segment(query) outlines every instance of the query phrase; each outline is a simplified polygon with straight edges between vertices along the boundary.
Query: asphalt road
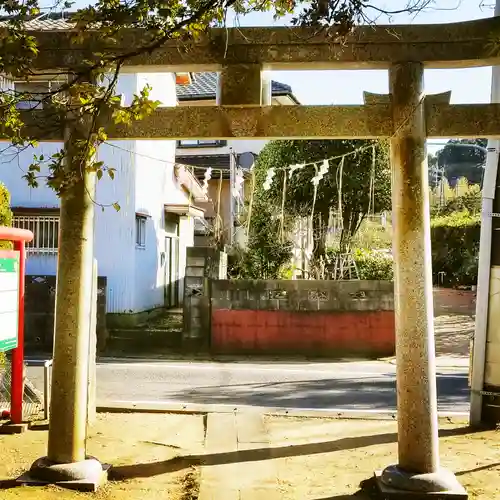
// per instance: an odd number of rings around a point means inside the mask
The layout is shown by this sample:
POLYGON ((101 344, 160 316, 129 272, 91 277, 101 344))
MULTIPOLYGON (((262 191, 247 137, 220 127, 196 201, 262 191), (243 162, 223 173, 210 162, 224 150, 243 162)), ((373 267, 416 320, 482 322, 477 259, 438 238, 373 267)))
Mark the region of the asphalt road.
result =
MULTIPOLYGON (((373 411, 393 411, 396 406, 395 377, 395 366, 387 362, 312 363, 308 362, 283 363, 257 362, 196 362, 108 360, 98 365, 97 396, 99 404, 123 402, 133 403, 223 404, 237 407, 246 406, 303 409, 373 411)), ((437 373, 438 409, 443 412, 467 412, 469 400, 466 367, 456 368, 440 368, 437 373)), ((28 375, 38 388, 43 388, 43 373, 41 368, 28 367, 28 375)))

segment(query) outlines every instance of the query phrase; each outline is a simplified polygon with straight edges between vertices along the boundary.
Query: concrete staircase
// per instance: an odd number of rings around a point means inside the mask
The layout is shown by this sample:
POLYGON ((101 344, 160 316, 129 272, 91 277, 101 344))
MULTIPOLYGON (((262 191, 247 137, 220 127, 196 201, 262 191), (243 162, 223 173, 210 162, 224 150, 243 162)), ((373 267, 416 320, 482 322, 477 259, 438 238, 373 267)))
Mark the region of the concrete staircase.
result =
POLYGON ((180 351, 182 344, 183 318, 183 313, 181 308, 177 309, 166 309, 161 311, 158 315, 144 323, 133 327, 109 329, 109 334, 104 354, 116 356, 123 355, 129 356, 160 355, 180 351))

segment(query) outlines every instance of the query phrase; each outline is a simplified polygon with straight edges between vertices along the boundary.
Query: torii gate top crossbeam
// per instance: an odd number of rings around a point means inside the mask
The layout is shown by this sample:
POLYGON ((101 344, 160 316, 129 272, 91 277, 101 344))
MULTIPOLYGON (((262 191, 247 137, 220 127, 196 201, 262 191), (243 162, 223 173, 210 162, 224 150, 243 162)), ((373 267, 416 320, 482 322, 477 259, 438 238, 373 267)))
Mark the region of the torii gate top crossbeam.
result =
MULTIPOLYGON (((168 43, 151 54, 142 54, 127 62, 129 72, 137 71, 137 66, 141 66, 141 72, 154 71, 200 71, 219 70, 222 66, 230 64, 259 64, 263 69, 288 70, 329 69, 387 69, 393 63, 420 61, 428 68, 459 68, 496 65, 500 64, 500 50, 492 50, 491 41, 496 32, 500 35, 500 17, 459 23, 430 25, 360 26, 341 44, 325 32, 317 33, 314 29, 281 27, 213 29, 205 36, 189 47, 181 47, 175 42, 168 43)), ((32 22, 29 27, 39 40, 41 51, 36 63, 39 69, 47 70, 65 67, 74 67, 92 51, 123 52, 148 42, 148 32, 141 30, 131 30, 123 33, 117 44, 112 47, 103 47, 99 37, 91 37, 83 48, 69 42, 72 25, 62 28, 60 19, 52 30, 50 23, 46 23, 43 29, 32 22)))

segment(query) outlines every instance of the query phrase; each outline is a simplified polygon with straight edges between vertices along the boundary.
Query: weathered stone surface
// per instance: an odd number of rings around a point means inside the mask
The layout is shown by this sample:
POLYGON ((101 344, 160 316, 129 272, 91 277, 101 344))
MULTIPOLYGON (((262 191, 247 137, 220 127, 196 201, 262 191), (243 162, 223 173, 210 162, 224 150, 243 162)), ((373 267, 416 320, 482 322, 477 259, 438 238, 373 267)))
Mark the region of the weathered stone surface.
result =
POLYGON ((195 340, 201 345, 205 345, 209 344, 211 323, 210 318, 210 301, 211 279, 216 279, 220 277, 226 262, 224 254, 212 248, 196 247, 191 247, 187 249, 187 259, 188 263, 196 262, 196 266, 191 265, 186 267, 183 309, 183 344, 187 346, 188 342, 195 340))
POLYGON ((397 466, 388 466, 382 473, 380 478, 383 483, 396 489, 407 491, 417 491, 429 493, 436 492, 452 491, 457 489, 464 490, 459 484, 455 476, 452 472, 445 469, 440 469, 435 472, 422 474, 416 473, 409 473, 401 469, 397 466))
POLYGON ((430 103, 426 101, 425 105, 426 121, 426 132, 428 138, 439 138, 450 137, 473 138, 481 137, 490 138, 497 138, 500 134, 500 104, 496 103, 480 104, 446 105, 448 104, 430 103))
MULTIPOLYGON (((107 131, 110 139, 190 139, 205 138, 228 139, 234 138, 249 139, 265 138, 270 139, 337 139, 390 137, 393 131, 392 112, 387 96, 369 95, 366 105, 322 106, 260 106, 256 105, 208 106, 188 106, 159 108, 150 116, 128 126, 109 125, 107 131)), ((479 137, 493 138, 500 136, 500 104, 472 104, 450 105, 445 102, 449 95, 445 93, 425 98, 426 132, 428 138, 469 137, 479 137)), ((63 134, 53 127, 48 127, 52 135, 44 137, 45 141, 60 141, 63 134)), ((38 116, 39 127, 44 124, 43 113, 38 116)))
POLYGON ((388 137, 392 131, 391 107, 385 105, 365 106, 359 105, 337 106, 254 106, 233 105, 231 106, 186 106, 158 109, 151 117, 147 117, 136 125, 124 127, 110 127, 109 137, 125 139, 136 138, 220 138, 288 138, 363 138, 388 137))
POLYGON ((31 469, 16 480, 17 485, 27 485, 40 486, 51 484, 65 488, 85 492, 95 492, 106 483, 108 475, 109 465, 103 465, 97 460, 91 457, 80 462, 64 464, 55 464, 44 457, 39 459, 32 465, 31 469))
MULTIPOLYGON (((360 26, 343 43, 325 31, 318 32, 315 28, 298 28, 282 27, 214 29, 206 36, 199 39, 195 44, 180 46, 175 42, 167 43, 151 54, 146 53, 126 62, 129 71, 133 72, 137 70, 136 66, 156 66, 168 71, 196 71, 219 70, 224 65, 237 63, 246 64, 260 64, 271 70, 296 69, 384 69, 396 62, 421 61, 429 68, 449 68, 496 65, 500 60, 497 53, 492 51, 489 42, 492 35, 500 31, 500 19, 491 18, 461 23, 438 25, 360 26)), ((41 56, 36 61, 39 69, 53 69, 76 65, 90 56, 92 51, 126 52, 140 43, 147 43, 149 33, 139 30, 130 30, 112 47, 103 47, 99 37, 90 37, 83 48, 71 44, 69 31, 59 30, 55 32, 33 32, 41 46, 41 56)))
POLYGON ((262 68, 260 64, 234 64, 232 65, 224 65, 221 70, 218 82, 218 90, 217 101, 218 105, 262 105, 263 89, 262 68))
POLYGON ((424 474, 415 474, 406 472, 402 470, 397 466, 389 466, 383 472, 375 474, 377 485, 384 498, 391 500, 403 499, 423 500, 430 498, 434 500, 467 500, 468 496, 466 491, 458 481, 453 473, 445 469, 440 469, 436 472, 424 474))
POLYGON ((377 281, 287 280, 211 280, 211 301, 212 309, 243 309, 266 310, 313 311, 365 311, 394 310, 393 289, 392 282, 377 281))
POLYGON ((422 63, 397 64, 389 71, 394 118, 394 135, 391 141, 393 234, 393 249, 395 276, 397 387, 399 464, 403 469, 425 473, 435 472, 439 467, 437 403, 436 389, 431 260, 427 158, 425 146, 426 136, 423 100, 424 94, 423 84, 424 70, 422 63))
POLYGON ((103 470, 101 463, 95 459, 88 459, 75 463, 59 464, 52 462, 45 457, 34 462, 30 469, 30 474, 33 478, 49 482, 71 481, 80 480, 100 480, 103 470))

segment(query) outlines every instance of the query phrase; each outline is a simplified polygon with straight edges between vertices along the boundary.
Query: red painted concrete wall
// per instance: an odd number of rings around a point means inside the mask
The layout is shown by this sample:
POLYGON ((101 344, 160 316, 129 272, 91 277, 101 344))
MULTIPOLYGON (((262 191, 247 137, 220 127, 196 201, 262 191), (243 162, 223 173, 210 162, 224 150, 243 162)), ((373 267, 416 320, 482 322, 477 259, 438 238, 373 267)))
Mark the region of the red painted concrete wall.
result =
POLYGON ((226 309, 213 309, 211 320, 211 349, 217 353, 258 353, 262 354, 285 353, 322 356, 355 357, 357 356, 374 358, 394 355, 395 349, 395 322, 394 311, 305 311, 226 309))

